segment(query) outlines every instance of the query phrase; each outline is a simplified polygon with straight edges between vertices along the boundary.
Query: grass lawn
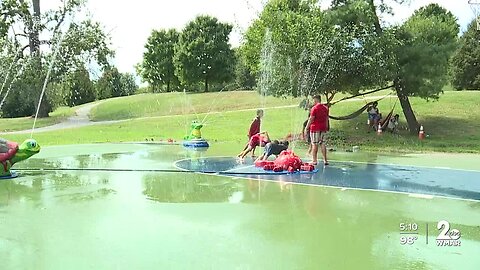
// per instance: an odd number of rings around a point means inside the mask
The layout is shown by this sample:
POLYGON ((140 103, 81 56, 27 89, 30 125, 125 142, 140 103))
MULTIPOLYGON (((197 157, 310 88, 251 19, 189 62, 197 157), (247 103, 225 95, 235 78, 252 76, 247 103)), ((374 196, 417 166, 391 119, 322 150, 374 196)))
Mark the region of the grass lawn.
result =
MULTIPOLYGON (((448 92, 441 97, 439 101, 431 102, 415 98, 411 99, 414 108, 420 123, 424 125, 428 138, 422 141, 418 140, 416 136, 410 136, 404 128, 398 135, 386 133, 379 137, 373 132, 367 132, 366 125, 366 114, 348 121, 331 121, 332 127, 330 145, 341 148, 349 148, 354 145, 359 145, 363 150, 408 152, 415 151, 468 152, 480 152, 480 110, 477 105, 480 100, 480 92, 448 92)), ((194 115, 176 115, 131 120, 114 124, 56 131, 35 134, 36 139, 43 145, 68 144, 98 142, 141 141, 152 137, 156 140, 171 138, 179 140, 183 137, 191 120, 196 119, 194 115)), ((240 144, 244 143, 246 139, 246 132, 255 112, 235 111, 220 113, 210 113, 206 119, 206 125, 203 130, 204 137, 212 141, 240 144)), ((261 128, 270 132, 272 138, 282 138, 289 133, 299 133, 303 122, 306 118, 307 112, 293 106, 292 108, 268 108, 261 128)), ((364 101, 342 102, 332 107, 331 115, 345 115, 364 105, 364 101)), ((385 115, 389 112, 395 102, 395 98, 386 98, 380 102, 379 108, 385 115)), ((5 138, 22 141, 27 135, 9 135, 5 138)), ((397 102, 395 112, 401 114, 401 108, 397 102)), ((407 126, 401 116, 400 126, 407 126)), ((203 119, 206 114, 198 114, 198 119, 203 119)))
POLYGON ((254 91, 232 91, 228 92, 200 93, 188 93, 186 94, 177 92, 171 93, 147 94, 143 94, 127 97, 122 97, 110 99, 93 108, 90 114, 90 120, 95 121, 130 119, 142 117, 147 117, 171 115, 178 115, 208 113, 208 112, 233 110, 271 106, 298 105, 301 99, 286 99, 270 97, 262 97, 254 91))
MULTIPOLYGON (((469 152, 480 153, 480 107, 480 92, 470 91, 457 92, 448 91, 437 101, 427 101, 417 98, 410 98, 419 122, 424 126, 428 138, 422 141, 418 140, 417 136, 411 136, 405 129, 406 125, 398 101, 395 108, 395 113, 400 113, 400 134, 385 133, 378 137, 375 132, 366 132, 366 113, 354 119, 345 121, 331 121, 330 146, 342 149, 350 149, 354 145, 358 145, 364 150, 374 151, 413 152, 433 151, 446 152, 469 152)), ((167 109, 163 112, 169 115, 148 118, 134 119, 114 124, 94 126, 40 133, 34 136, 41 145, 73 144, 97 142, 143 141, 148 137, 156 140, 172 138, 178 141, 183 138, 191 120, 206 118, 206 125, 202 131, 204 137, 213 142, 232 144, 245 144, 248 127, 255 113, 254 111, 234 111, 247 106, 256 107, 248 103, 235 103, 240 95, 252 95, 252 92, 234 92, 232 97, 219 99, 210 107, 194 107, 198 115, 176 115, 167 109), (217 111, 210 108, 223 108, 228 112, 198 113, 202 111, 217 111)), ((267 109, 262 124, 262 129, 269 131, 272 138, 283 138, 289 133, 299 133, 303 122, 307 116, 307 112, 296 107, 267 109)), ((365 104, 363 100, 350 102, 343 102, 331 107, 331 114, 337 116, 347 115, 365 104)), ((386 116, 395 103, 396 98, 386 98, 379 102, 380 111, 386 116)), ((270 98, 262 104, 266 107, 293 104, 295 100, 286 101, 279 99, 270 98)), ((219 93, 196 94, 200 100, 211 99, 219 93)), ((7 135, 7 139, 21 141, 29 135, 7 135)), ((168 98, 176 94, 163 94, 164 102, 168 104, 168 98)), ((201 103, 196 99, 190 99, 193 104, 201 103)), ((258 94, 254 105, 260 104, 258 94)), ((128 97, 138 101, 139 97, 128 97)), ((159 99, 162 94, 156 95, 159 99)))
MULTIPOLYGON (((33 125, 34 119, 33 117, 23 117, 19 118, 0 118, 0 131, 5 132, 31 129, 33 125)), ((50 117, 46 118, 38 118, 36 124, 36 128, 40 127, 49 126, 58 123, 62 121, 70 116, 74 115, 75 111, 75 108, 65 107, 61 107, 54 111, 55 112, 50 113, 50 117)))

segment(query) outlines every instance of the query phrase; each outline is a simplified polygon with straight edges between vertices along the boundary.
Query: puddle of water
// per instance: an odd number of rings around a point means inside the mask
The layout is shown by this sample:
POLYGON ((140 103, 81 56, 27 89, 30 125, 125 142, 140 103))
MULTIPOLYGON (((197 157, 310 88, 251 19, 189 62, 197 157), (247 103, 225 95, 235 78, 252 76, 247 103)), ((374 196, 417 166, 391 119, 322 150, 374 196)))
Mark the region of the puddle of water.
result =
MULTIPOLYGON (((324 187, 292 185, 284 182, 267 182, 248 179, 196 174, 174 173, 62 171, 58 172, 22 172, 22 176, 13 180, 0 181, 0 260, 3 269, 320 269, 480 269, 480 259, 477 254, 480 249, 480 202, 452 200, 441 198, 419 198, 406 195, 324 187), (448 220, 452 228, 462 232, 460 247, 436 247, 435 239, 439 232, 435 227, 440 220, 448 220), (401 245, 399 225, 402 221, 418 223, 417 239, 413 245, 401 245), (426 244, 426 228, 429 224, 429 244, 426 244)), ((194 153, 188 152, 177 146, 164 146, 103 144, 46 148, 38 156, 15 166, 19 168, 62 167, 91 168, 173 168, 173 162, 179 159, 218 155, 223 149, 194 153)), ((371 161, 361 157, 356 161, 371 161)), ((358 158, 353 154, 348 159, 358 158)), ((377 160, 388 159, 380 156, 377 160)))

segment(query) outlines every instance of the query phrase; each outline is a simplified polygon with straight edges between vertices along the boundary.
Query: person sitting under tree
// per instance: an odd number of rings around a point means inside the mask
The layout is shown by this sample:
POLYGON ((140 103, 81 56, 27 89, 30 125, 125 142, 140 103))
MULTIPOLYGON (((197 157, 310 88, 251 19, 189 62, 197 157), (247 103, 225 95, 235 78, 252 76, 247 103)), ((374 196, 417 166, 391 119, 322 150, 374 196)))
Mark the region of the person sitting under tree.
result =
POLYGON ((399 118, 399 114, 395 114, 395 116, 391 118, 390 119, 387 126, 387 130, 393 133, 396 133, 397 131, 398 124, 399 118))
POLYGON ((376 129, 381 119, 381 114, 379 111, 378 107, 378 102, 376 101, 372 103, 372 105, 367 108, 369 129, 370 127, 374 127, 372 128, 376 129))

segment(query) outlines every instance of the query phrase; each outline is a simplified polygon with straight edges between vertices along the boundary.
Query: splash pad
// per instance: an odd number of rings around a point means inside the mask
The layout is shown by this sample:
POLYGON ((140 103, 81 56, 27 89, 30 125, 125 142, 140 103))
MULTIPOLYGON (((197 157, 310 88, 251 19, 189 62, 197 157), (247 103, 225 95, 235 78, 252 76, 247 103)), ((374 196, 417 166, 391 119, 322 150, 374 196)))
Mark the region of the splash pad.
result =
POLYGON ((329 166, 319 167, 313 171, 299 171, 293 174, 287 170, 277 172, 265 170, 261 167, 255 166, 254 162, 250 160, 240 163, 234 157, 206 157, 202 158, 178 160, 174 163, 177 168, 186 171, 214 174, 232 177, 277 182, 288 182, 302 185, 334 187, 344 189, 350 189, 399 193, 404 193, 410 195, 431 197, 436 196, 480 201, 480 177, 480 171, 458 170, 452 169, 396 165, 392 164, 363 163, 343 161, 332 161, 329 166))
MULTIPOLYGON (((28 262, 37 263, 38 256, 51 268, 61 269, 67 267, 99 265, 109 268, 116 268, 119 254, 128 259, 125 263, 129 268, 170 267, 172 260, 183 269, 212 265, 211 253, 227 259, 242 255, 249 259, 244 262, 253 268, 260 266, 267 270, 276 259, 280 269, 292 269, 298 267, 313 269, 324 262, 323 257, 342 262, 345 252, 357 256, 358 260, 343 260, 349 269, 358 267, 360 258, 382 263, 397 258, 383 251, 387 249, 403 254, 401 263, 407 263, 417 257, 409 257, 409 247, 400 246, 398 238, 398 222, 408 217, 411 221, 428 222, 431 226, 444 217, 447 209, 449 220, 455 220, 455 227, 465 233, 477 223, 479 201, 449 199, 480 194, 480 189, 464 179, 478 179, 479 174, 470 171, 380 164, 374 164, 373 157, 360 158, 366 163, 331 161, 339 158, 339 153, 332 154, 329 167, 318 167, 319 172, 314 174, 271 174, 254 165, 253 160, 247 158, 242 165, 233 157, 216 157, 215 144, 205 152, 194 151, 177 145, 106 143, 47 147, 38 155, 19 164, 17 169, 22 173, 21 178, 9 181, 0 181, 0 201, 3 209, 0 213, 0 242, 6 247, 0 253, 3 264, 10 268, 28 262), (439 186, 445 190, 454 189, 458 192, 470 190, 470 194, 448 195, 448 199, 409 196, 413 192, 374 192, 403 181, 411 182, 411 190, 439 186), (292 243, 310 245, 312 251, 325 250, 331 252, 321 257, 300 251, 292 253, 292 243), (338 247, 338 243, 352 241, 351 236, 345 231, 355 231, 359 226, 365 229, 354 240, 355 246, 338 247), (77 250, 83 254, 80 259, 76 253, 66 253, 60 262, 57 253, 43 251, 58 250, 59 246, 66 250, 77 250), (169 254, 159 258, 155 251, 167 247, 179 257, 169 254), (147 248, 140 250, 135 246, 121 244, 129 241, 135 241, 147 248), (101 253, 113 244, 119 248, 114 253, 101 253), (348 187, 367 182, 370 188, 348 187), (94 221, 96 228, 85 230, 87 225, 94 221), (56 237, 34 238, 39 233, 56 237), (325 228, 329 231, 309 229, 304 228, 325 228), (9 239, 26 239, 19 243, 9 239), (125 234, 125 228, 136 233, 125 234), (26 169, 43 168, 37 172, 26 169), (10 252, 15 252, 19 256, 12 257, 10 252), (420 173, 428 173, 423 180, 420 173), (358 246, 372 247, 359 250, 358 246), (54 222, 59 216, 63 222, 54 222), (201 173, 209 169, 211 174, 201 173), (280 252, 287 254, 278 258, 280 252), (82 235, 73 233, 82 230, 82 235), (43 248, 38 251, 39 242, 43 248)), ((473 269, 468 265, 478 265, 475 255, 480 243, 477 234, 466 233, 462 238, 461 256, 454 256, 447 266, 461 265, 463 269, 473 269)), ((421 246, 418 251, 429 266, 452 253, 450 248, 438 248, 439 253, 433 254, 421 246)), ((219 269, 230 269, 239 262, 226 259, 216 260, 219 269)), ((342 154, 342 158, 356 158, 357 154, 342 154)), ((382 266, 368 269, 389 269, 382 266)), ((381 156, 375 161, 386 161, 381 156)))

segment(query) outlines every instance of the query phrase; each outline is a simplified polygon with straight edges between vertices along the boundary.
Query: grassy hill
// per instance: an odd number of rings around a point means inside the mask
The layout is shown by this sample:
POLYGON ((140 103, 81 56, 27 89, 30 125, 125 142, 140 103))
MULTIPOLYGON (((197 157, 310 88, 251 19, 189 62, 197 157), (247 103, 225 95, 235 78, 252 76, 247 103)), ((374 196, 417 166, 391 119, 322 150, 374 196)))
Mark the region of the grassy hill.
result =
MULTIPOLYGON (((157 140, 171 138, 181 141, 192 119, 205 120, 206 124, 202 131, 205 138, 218 143, 240 145, 245 143, 247 130, 257 107, 270 107, 286 105, 297 105, 299 100, 270 98, 265 99, 252 92, 228 92, 187 95, 190 103, 189 114, 183 114, 179 94, 151 94, 113 99, 98 106, 96 111, 97 119, 109 120, 135 116, 156 115, 152 117, 133 119, 114 124, 94 126, 40 133, 34 136, 43 145, 101 142, 142 141, 149 137, 157 140), (105 118, 110 114, 116 117, 105 118), (164 105, 152 106, 158 103, 164 105)), ((480 153, 480 107, 480 92, 470 91, 456 92, 448 91, 437 101, 427 101, 416 98, 411 99, 413 107, 419 121, 425 128, 428 138, 422 141, 418 140, 417 136, 411 136, 405 129, 406 125, 398 101, 395 107, 395 113, 400 113, 400 134, 384 133, 382 137, 366 130, 366 113, 354 119, 346 121, 331 121, 330 146, 347 149, 354 145, 359 145, 363 150, 408 152, 415 151, 464 152, 480 153)), ((303 122, 307 116, 307 112, 294 106, 279 108, 267 108, 261 129, 269 131, 273 138, 283 138, 289 133, 299 133, 303 122)), ((367 100, 359 100, 339 103, 331 108, 331 114, 336 116, 347 115, 364 105, 367 100)), ((378 103, 381 111, 385 116, 394 105, 396 98, 387 97, 378 103)), ((23 140, 27 135, 4 136, 13 140, 23 140)), ((298 143, 296 147, 304 147, 298 143)))
MULTIPOLYGON (((31 129, 33 125, 34 119, 33 117, 23 117, 19 118, 0 118, 0 131, 5 132, 31 129)), ((36 124, 36 128, 41 127, 53 125, 57 123, 61 122, 70 116, 75 115, 75 108, 61 107, 49 114, 51 116, 47 118, 38 118, 36 124)))
POLYGON ((270 97, 263 97, 252 91, 232 91, 230 92, 200 93, 178 93, 142 94, 133 96, 110 99, 97 106, 91 111, 90 118, 93 121, 117 120, 144 117, 192 114, 205 113, 216 111, 237 110, 241 109, 256 108, 269 106, 298 105, 301 99, 286 99, 270 97))

